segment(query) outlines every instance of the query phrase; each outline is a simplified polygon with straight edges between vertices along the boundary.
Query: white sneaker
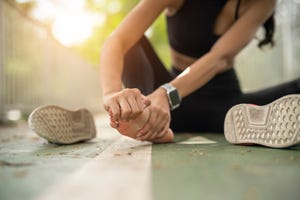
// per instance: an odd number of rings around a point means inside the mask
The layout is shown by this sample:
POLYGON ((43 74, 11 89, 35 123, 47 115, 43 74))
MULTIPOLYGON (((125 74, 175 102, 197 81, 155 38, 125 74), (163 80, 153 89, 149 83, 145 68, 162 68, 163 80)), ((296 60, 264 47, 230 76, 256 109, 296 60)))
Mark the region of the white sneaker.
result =
POLYGON ((258 106, 250 104, 239 104, 232 107, 226 114, 224 125, 224 133, 228 142, 236 144, 242 144, 249 143, 262 145, 275 148, 285 148, 296 144, 300 142, 300 95, 294 94, 296 95, 288 95, 280 98, 267 105, 262 106, 258 106))
POLYGON ((40 136, 46 139, 51 143, 64 144, 70 144, 95 138, 96 134, 96 130, 92 114, 86 109, 80 109, 75 111, 71 111, 57 106, 51 105, 37 107, 30 115, 28 119, 28 122, 30 129, 40 136))

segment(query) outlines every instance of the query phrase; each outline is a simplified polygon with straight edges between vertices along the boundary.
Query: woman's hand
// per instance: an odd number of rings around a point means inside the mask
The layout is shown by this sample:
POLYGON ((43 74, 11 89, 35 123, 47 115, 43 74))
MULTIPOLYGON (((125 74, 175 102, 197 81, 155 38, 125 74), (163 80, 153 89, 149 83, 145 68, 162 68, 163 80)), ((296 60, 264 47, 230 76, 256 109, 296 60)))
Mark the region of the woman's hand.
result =
MULTIPOLYGON (((139 130, 141 130, 146 124, 147 126, 148 121, 150 118, 151 113, 150 107, 146 107, 143 112, 134 119, 128 121, 124 121, 120 120, 116 122, 116 120, 111 116, 111 112, 109 112, 110 114, 110 123, 111 127, 112 127, 119 131, 120 134, 136 139, 136 136, 139 130)), ((157 137, 153 137, 152 139, 147 139, 147 141, 155 143, 165 143, 172 142, 174 138, 174 135, 171 129, 167 129, 169 130, 164 134, 157 137)))
POLYGON ((156 90, 148 96, 147 97, 151 102, 151 106, 149 106, 150 111, 150 117, 146 125, 137 133, 136 138, 136 139, 141 140, 145 140, 150 141, 163 137, 168 133, 171 119, 170 110, 167 96, 165 91, 163 88, 159 88, 156 90))
POLYGON ((128 121, 135 118, 140 114, 142 113, 145 107, 149 106, 151 102, 144 96, 142 94, 139 89, 135 88, 131 89, 125 89, 121 91, 109 93, 105 95, 104 96, 104 107, 107 112, 109 112, 112 117, 117 121, 119 120, 128 121))

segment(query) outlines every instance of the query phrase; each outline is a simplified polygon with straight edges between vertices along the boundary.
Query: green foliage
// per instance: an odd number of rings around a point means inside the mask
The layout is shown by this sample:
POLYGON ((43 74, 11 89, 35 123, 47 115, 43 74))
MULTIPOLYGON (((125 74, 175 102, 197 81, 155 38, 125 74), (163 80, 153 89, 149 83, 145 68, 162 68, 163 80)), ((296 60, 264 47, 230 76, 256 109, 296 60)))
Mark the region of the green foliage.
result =
MULTIPOLYGON (((75 47, 73 48, 87 59, 94 64, 98 65, 101 52, 101 47, 105 40, 109 35, 120 23, 124 18, 140 0, 133 0, 129 1, 121 0, 116 0, 104 1, 101 5, 95 4, 93 0, 88 0, 86 6, 90 11, 105 15, 106 19, 105 23, 101 26, 95 27, 93 36, 87 40, 84 44, 75 47), (121 8, 119 12, 115 13, 109 12, 109 8, 113 3, 120 5, 121 8)), ((165 20, 164 14, 162 14, 155 22, 151 27, 152 34, 150 40, 162 61, 165 65, 169 66, 170 61, 168 48, 167 43, 165 20)))
POLYGON ((169 67, 170 65, 170 61, 169 48, 167 35, 165 15, 163 13, 155 22, 151 28, 153 29, 153 34, 150 38, 150 40, 155 50, 158 54, 158 55, 164 64, 165 66, 169 67))
MULTIPOLYGON (((102 25, 101 22, 98 26, 94 27, 93 33, 91 37, 83 43, 70 47, 73 50, 83 57, 91 63, 97 66, 100 60, 101 48, 103 44, 106 39, 121 22, 132 9, 138 4, 140 0, 97 0, 86 0, 85 9, 92 13, 100 16, 104 19, 102 25)), ((152 35, 148 36, 152 44, 162 61, 166 66, 170 66, 169 48, 168 50, 165 19, 165 15, 163 13, 154 23, 150 28, 151 30, 151 34, 152 35)), ((12 6, 16 9, 25 17, 32 21, 36 24, 45 28, 44 25, 47 22, 42 22, 32 18, 30 15, 30 13, 35 6, 37 1, 30 1, 26 3, 18 3, 14 0, 5 0, 12 6)), ((51 31, 48 32, 51 34, 51 31)))

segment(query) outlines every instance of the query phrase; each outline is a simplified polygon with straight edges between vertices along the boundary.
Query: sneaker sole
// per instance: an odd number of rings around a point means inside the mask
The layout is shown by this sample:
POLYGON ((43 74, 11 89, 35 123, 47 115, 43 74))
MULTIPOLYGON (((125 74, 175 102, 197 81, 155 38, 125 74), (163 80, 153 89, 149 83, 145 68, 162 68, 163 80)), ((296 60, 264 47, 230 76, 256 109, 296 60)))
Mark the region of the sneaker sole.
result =
POLYGON ((239 104, 231 108, 226 115, 224 125, 224 134, 228 142, 235 144, 240 144, 251 143, 276 148, 284 148, 292 146, 300 142, 300 95, 287 95, 272 102, 272 103, 262 106, 257 106, 249 104, 239 104))
POLYGON ((48 140, 49 142, 59 144, 70 144, 92 139, 96 137, 96 130, 94 120, 92 114, 86 109, 80 109, 75 111, 71 111, 57 106, 52 105, 48 105, 39 107, 33 111, 30 115, 28 119, 28 124, 31 130, 35 132, 38 135, 48 140))

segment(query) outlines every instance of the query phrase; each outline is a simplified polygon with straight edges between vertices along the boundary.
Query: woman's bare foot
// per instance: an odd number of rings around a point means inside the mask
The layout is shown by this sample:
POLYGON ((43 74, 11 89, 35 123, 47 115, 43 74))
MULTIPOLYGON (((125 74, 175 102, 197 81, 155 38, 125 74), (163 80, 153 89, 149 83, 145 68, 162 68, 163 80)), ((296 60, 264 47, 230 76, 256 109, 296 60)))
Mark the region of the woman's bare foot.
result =
MULTIPOLYGON (((146 108, 142 113, 133 120, 127 121, 118 120, 117 123, 111 116, 111 124, 113 128, 115 128, 123 135, 136 139, 136 136, 139 130, 141 130, 147 122, 150 116, 150 109, 148 108, 146 108)), ((159 138, 154 138, 153 140, 149 140, 150 142, 157 143, 165 143, 172 142, 174 138, 174 134, 172 130, 170 128, 167 134, 166 134, 159 138)))

